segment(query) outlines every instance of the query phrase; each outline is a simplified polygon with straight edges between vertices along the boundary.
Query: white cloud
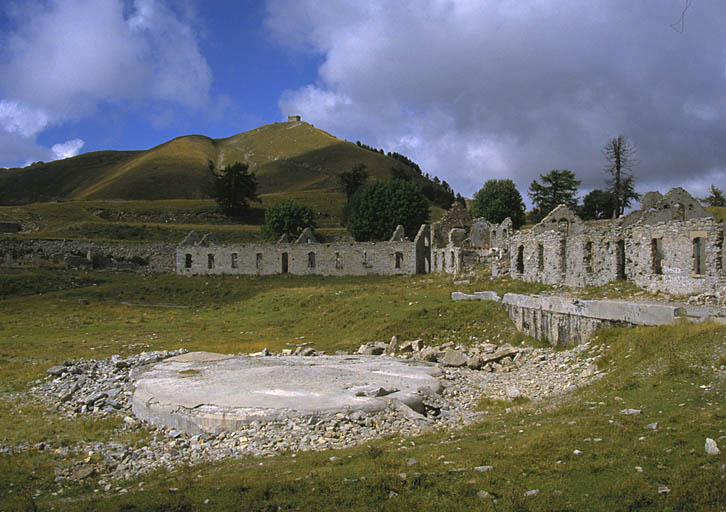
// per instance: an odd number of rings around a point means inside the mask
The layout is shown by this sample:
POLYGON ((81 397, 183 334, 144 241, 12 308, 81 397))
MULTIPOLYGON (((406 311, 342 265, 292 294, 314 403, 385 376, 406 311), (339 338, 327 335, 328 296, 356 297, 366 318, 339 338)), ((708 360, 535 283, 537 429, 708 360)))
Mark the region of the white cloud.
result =
POLYGON ((725 181, 723 170, 726 159, 726 85, 721 72, 724 64, 722 19, 726 16, 726 4, 704 4, 688 11, 687 29, 682 35, 669 28, 683 8, 679 1, 655 3, 606 0, 561 4, 540 0, 489 2, 474 0, 387 1, 295 0, 268 0, 267 27, 278 41, 295 51, 319 53, 323 58, 316 82, 282 95, 278 104, 283 114, 295 113, 334 134, 409 155, 427 171, 446 179, 459 191, 470 196, 488 178, 511 177, 524 195, 531 181, 552 169, 572 169, 583 182, 583 190, 604 186, 601 149, 610 137, 623 133, 639 147, 638 188, 665 188, 683 183, 686 176, 725 181))
POLYGON ((0 127, 8 133, 20 135, 24 137, 31 137, 46 127, 49 122, 49 118, 43 110, 30 107, 14 101, 0 100, 0 127))
POLYGON ((81 139, 73 139, 62 143, 58 143, 52 146, 51 150, 55 159, 62 159, 72 157, 77 155, 85 144, 85 141, 81 139))
POLYGON ((83 118, 94 113, 100 104, 117 104, 142 106, 149 102, 162 101, 194 109, 212 108, 209 93, 213 75, 199 48, 196 35, 187 19, 182 19, 162 0, 29 0, 9 11, 10 29, 4 36, 0 59, 0 130, 32 138, 49 126, 83 118))

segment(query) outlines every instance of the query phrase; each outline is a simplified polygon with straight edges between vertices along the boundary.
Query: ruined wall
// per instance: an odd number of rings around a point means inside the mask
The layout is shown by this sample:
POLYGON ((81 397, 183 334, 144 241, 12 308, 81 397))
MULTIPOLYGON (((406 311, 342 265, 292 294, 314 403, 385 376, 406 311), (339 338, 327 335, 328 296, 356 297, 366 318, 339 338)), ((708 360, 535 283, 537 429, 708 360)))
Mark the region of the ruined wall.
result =
POLYGON ((512 277, 527 281, 580 287, 590 285, 601 285, 617 280, 628 280, 652 292, 658 291, 676 295, 696 294, 717 291, 726 281, 723 265, 724 257, 724 225, 713 218, 684 189, 676 188, 664 196, 657 193, 648 193, 643 198, 643 208, 615 221, 599 221, 583 222, 564 206, 559 206, 532 229, 514 234, 510 239, 509 270, 512 277))
POLYGON ((12 267, 21 266, 42 266, 46 265, 65 266, 70 268, 99 269, 105 268, 125 270, 141 270, 151 272, 168 272, 174 270, 174 245, 165 243, 143 244, 123 244, 101 243, 67 240, 47 240, 3 238, 0 242, 0 265, 12 267))
POLYGON ((298 275, 368 275, 372 274, 389 275, 406 275, 415 274, 417 266, 416 247, 415 242, 402 241, 398 242, 350 242, 295 244, 290 243, 272 244, 251 244, 232 246, 213 245, 205 246, 179 246, 176 251, 176 273, 187 275, 219 274, 265 275, 287 273, 298 275))
POLYGON ((602 285, 615 279, 616 254, 617 244, 612 242, 613 234, 607 226, 597 225, 577 231, 578 234, 568 235, 558 230, 519 232, 512 236, 508 262, 511 276, 530 282, 539 282, 547 284, 563 284, 574 287, 580 287, 588 285, 602 285))
POLYGON ((715 290, 723 285, 725 278, 723 266, 724 252, 724 226, 711 218, 684 221, 666 222, 650 225, 636 225, 629 230, 630 234, 626 248, 626 279, 652 292, 660 291, 678 295, 697 294, 715 290))

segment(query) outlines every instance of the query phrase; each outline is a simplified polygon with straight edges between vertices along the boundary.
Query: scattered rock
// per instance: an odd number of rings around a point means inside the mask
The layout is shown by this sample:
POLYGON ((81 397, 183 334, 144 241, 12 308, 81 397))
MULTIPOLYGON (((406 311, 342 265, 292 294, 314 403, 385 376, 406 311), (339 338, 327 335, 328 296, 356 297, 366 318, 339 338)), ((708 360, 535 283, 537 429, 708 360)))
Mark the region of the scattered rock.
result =
POLYGON ((490 493, 485 490, 481 490, 479 491, 478 491, 477 495, 481 500, 490 499, 490 493))
POLYGON ((53 376, 60 376, 65 372, 67 371, 67 367, 59 365, 60 366, 54 366, 46 370, 46 373, 53 376))
POLYGON ((624 409, 620 411, 621 414, 626 415, 638 415, 642 413, 642 410, 627 408, 629 409, 624 409))
POLYGON ((717 455, 721 452, 717 445, 716 441, 710 438, 706 438, 705 445, 705 450, 708 455, 717 455))
POLYGON ((466 354, 458 350, 452 349, 447 349, 444 354, 440 361, 440 362, 446 366, 453 367, 459 367, 467 365, 467 358, 466 354))
POLYGON ((96 470, 94 466, 89 464, 79 466, 73 469, 71 476, 73 480, 79 481, 87 478, 92 476, 96 474, 96 470))

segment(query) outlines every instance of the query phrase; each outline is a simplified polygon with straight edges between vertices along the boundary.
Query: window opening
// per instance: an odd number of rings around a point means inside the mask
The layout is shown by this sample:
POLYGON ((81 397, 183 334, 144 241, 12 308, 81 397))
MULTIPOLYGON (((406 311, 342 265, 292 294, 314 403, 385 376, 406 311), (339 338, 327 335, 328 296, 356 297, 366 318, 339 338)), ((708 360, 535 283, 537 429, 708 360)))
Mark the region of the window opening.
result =
POLYGON ((616 278, 619 280, 627 280, 625 265, 625 240, 618 240, 616 244, 616 278))
POLYGON ((697 275, 701 275, 705 274, 705 243, 704 238, 700 237, 693 238, 693 270, 697 275))
POLYGON ((518 273, 524 273, 524 247, 520 244, 517 249, 517 251, 516 268, 518 273))
POLYGON ((539 272, 544 270, 544 248, 543 244, 538 244, 538 253, 537 262, 539 272))
POLYGON ((651 242, 652 271, 655 275, 663 275, 662 264, 663 257, 662 244, 662 238, 654 238, 651 242))
POLYGON ((340 252, 335 251, 335 268, 339 270, 343 268, 340 252))
POLYGON ((585 270, 588 274, 593 272, 592 262, 593 258, 593 242, 588 240, 585 244, 584 249, 583 262, 585 270))

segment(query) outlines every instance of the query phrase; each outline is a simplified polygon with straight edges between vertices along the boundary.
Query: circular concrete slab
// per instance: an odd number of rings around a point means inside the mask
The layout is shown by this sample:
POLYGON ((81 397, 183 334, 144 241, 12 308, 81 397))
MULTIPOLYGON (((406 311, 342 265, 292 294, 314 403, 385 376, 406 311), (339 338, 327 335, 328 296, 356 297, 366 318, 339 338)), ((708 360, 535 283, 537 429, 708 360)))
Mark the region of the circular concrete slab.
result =
POLYGON ((411 398, 419 388, 427 388, 436 393, 440 392, 440 370, 429 363, 378 356, 355 356, 275 357, 228 356, 203 352, 169 358, 137 376, 132 412, 139 418, 155 424, 176 428, 192 434, 237 430, 241 425, 255 420, 267 421, 290 415, 314 416, 359 410, 369 412, 384 409, 393 398, 411 405, 411 398))

